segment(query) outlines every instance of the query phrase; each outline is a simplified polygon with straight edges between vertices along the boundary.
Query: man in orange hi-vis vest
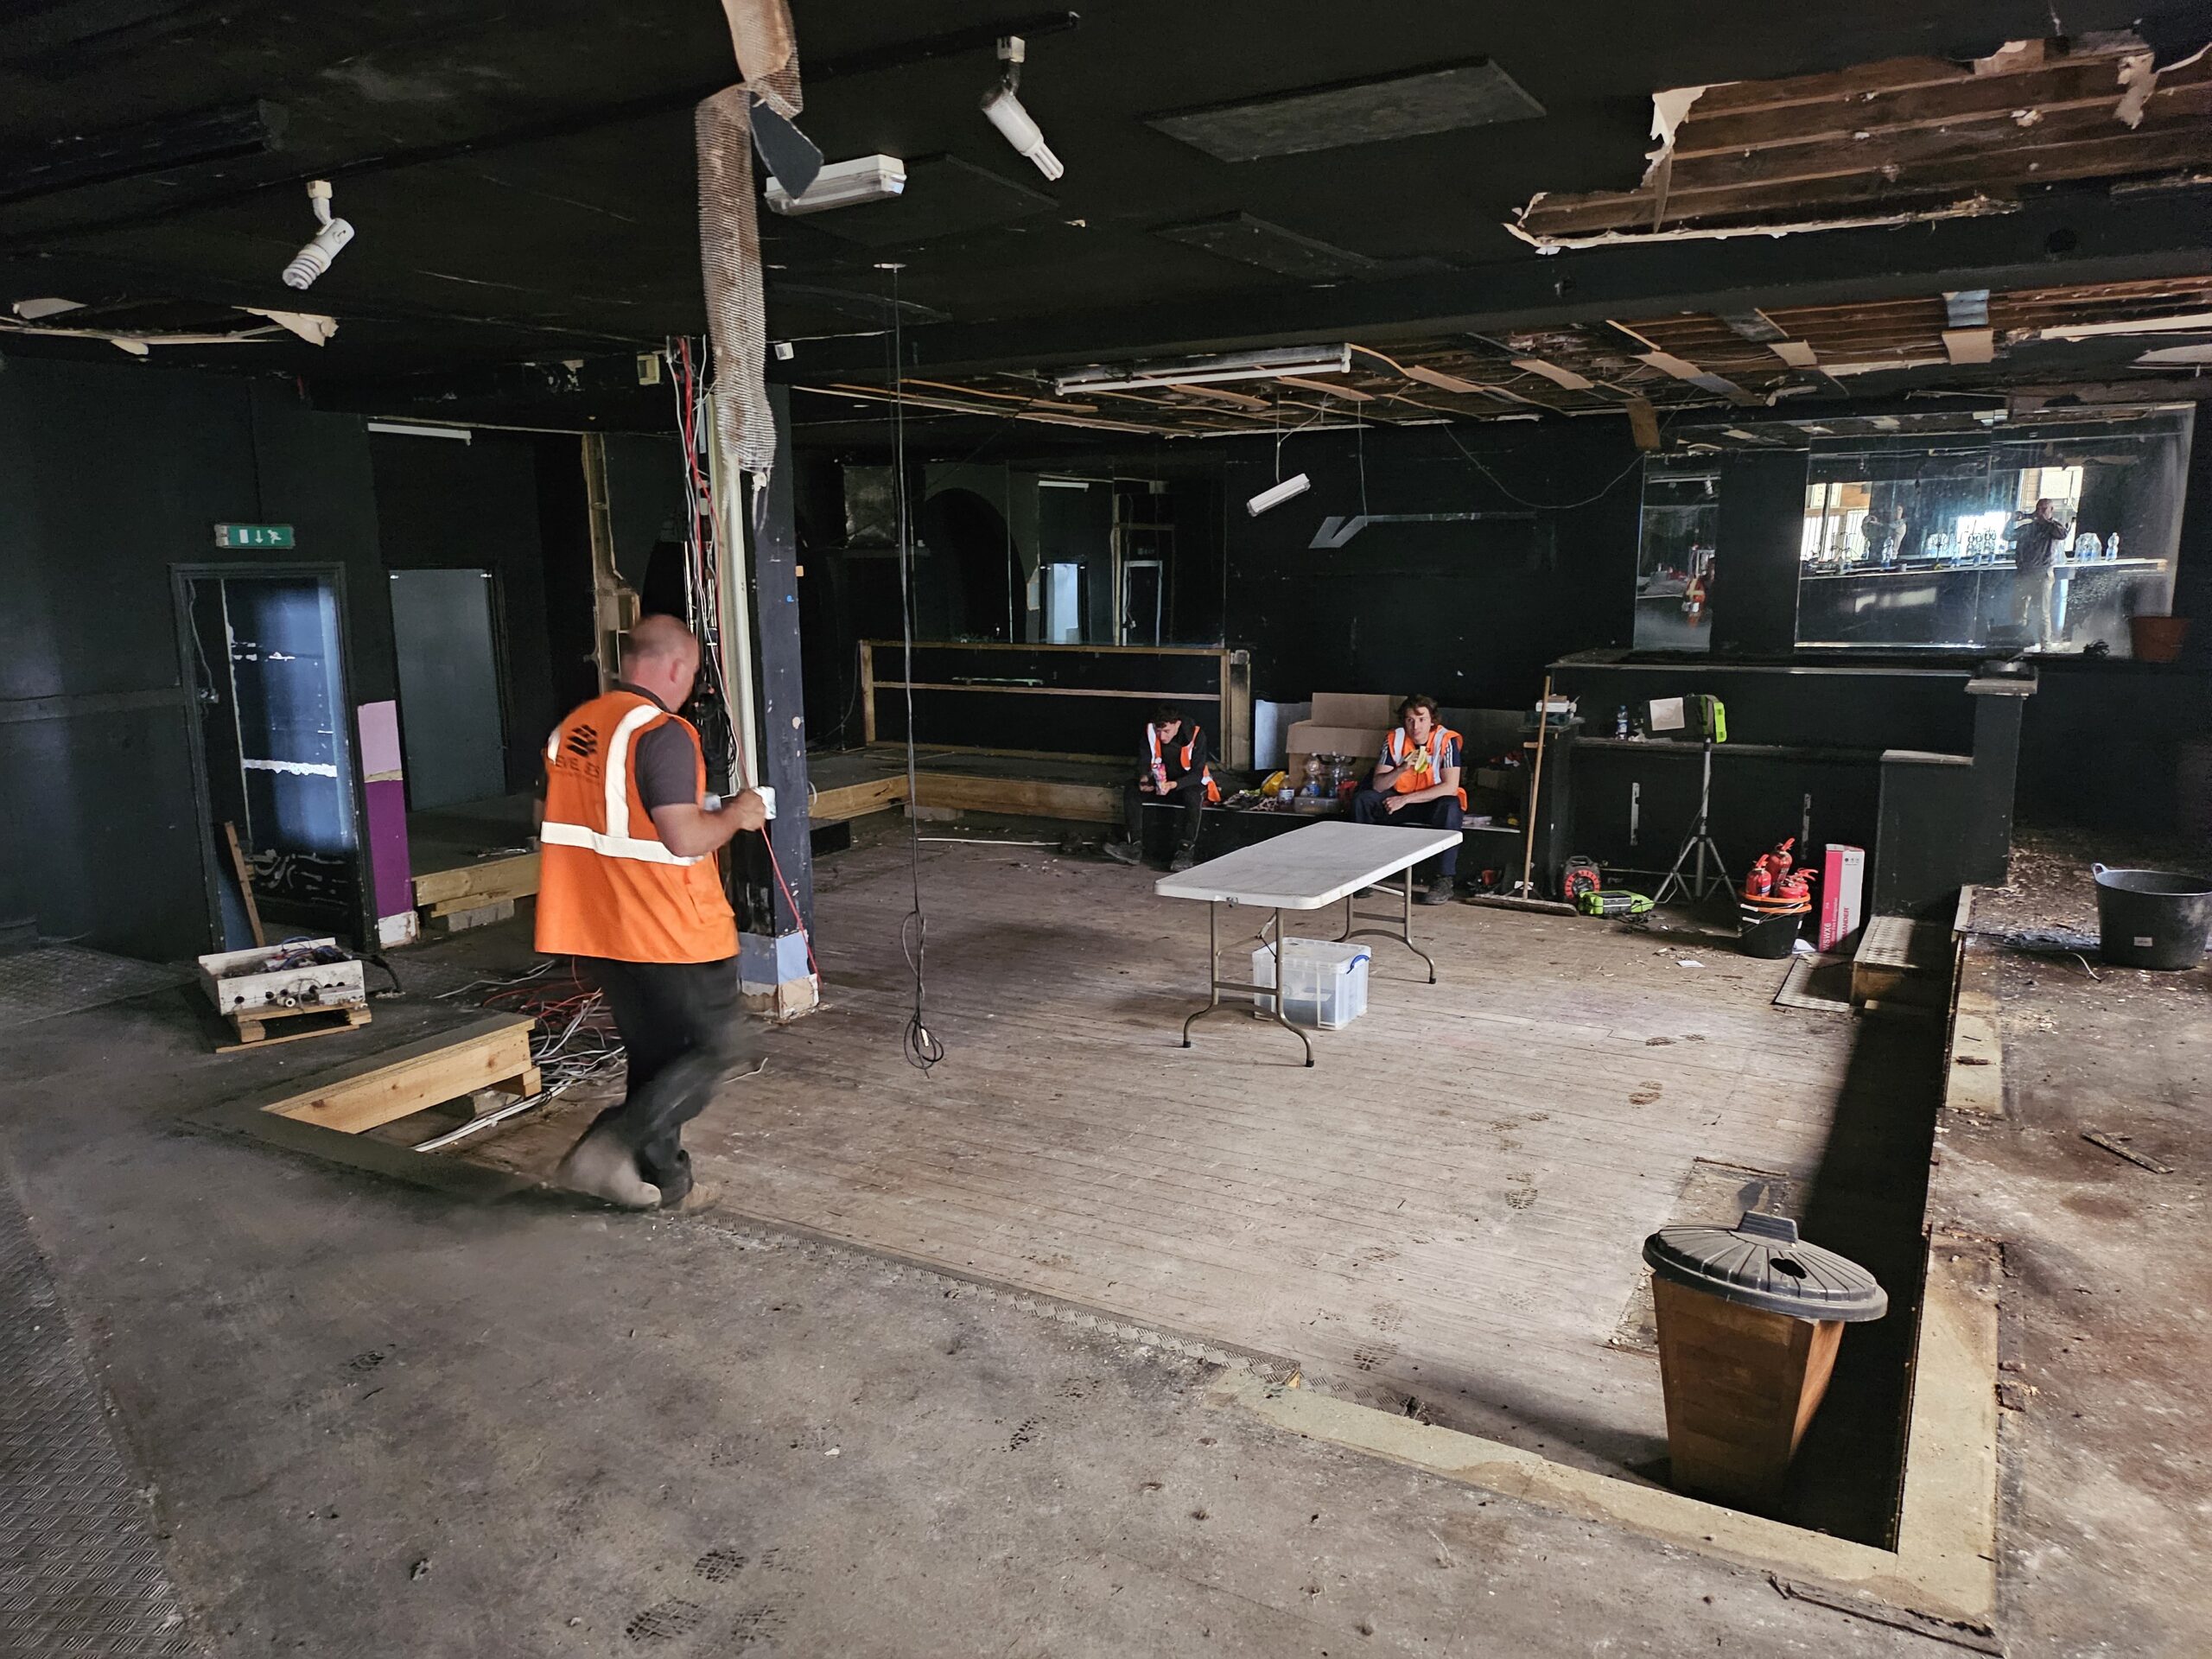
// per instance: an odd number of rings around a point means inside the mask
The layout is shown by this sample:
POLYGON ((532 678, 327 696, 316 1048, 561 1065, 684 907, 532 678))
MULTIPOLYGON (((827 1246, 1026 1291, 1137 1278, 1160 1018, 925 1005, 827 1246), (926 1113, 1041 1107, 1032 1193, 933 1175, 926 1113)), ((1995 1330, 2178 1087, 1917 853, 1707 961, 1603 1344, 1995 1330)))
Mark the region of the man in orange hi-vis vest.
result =
POLYGON ((680 1134, 743 1055, 747 1027, 738 1001, 738 933, 713 855, 741 830, 759 830, 766 822, 765 802, 750 789, 723 803, 708 796, 705 762, 696 728, 675 712, 690 696, 701 658, 696 639, 673 617, 644 617, 626 637, 617 681, 562 721, 549 740, 535 943, 541 952, 574 956, 579 974, 602 992, 628 1055, 626 1096, 600 1116, 559 1166, 559 1184, 626 1207, 703 1208, 714 1194, 696 1185, 680 1134))
POLYGON ((1143 732, 1135 775, 1124 787, 1122 839, 1106 843, 1102 850, 1119 862, 1135 865, 1142 858, 1142 808, 1147 798, 1166 801, 1184 810, 1170 871, 1179 872, 1193 867, 1205 805, 1220 802, 1220 791, 1211 774, 1204 734, 1196 722, 1186 722, 1178 709, 1164 703, 1156 707, 1143 732))
MULTIPOLYGON (((1356 792, 1352 804, 1355 822, 1461 830, 1467 799, 1461 781, 1464 757, 1461 736, 1440 723, 1435 700, 1422 694, 1408 697, 1400 708, 1400 725, 1387 735, 1377 764, 1366 786, 1356 792)), ((1438 874, 1423 892, 1421 903, 1438 905, 1450 900, 1455 882, 1458 847, 1440 855, 1438 874)))

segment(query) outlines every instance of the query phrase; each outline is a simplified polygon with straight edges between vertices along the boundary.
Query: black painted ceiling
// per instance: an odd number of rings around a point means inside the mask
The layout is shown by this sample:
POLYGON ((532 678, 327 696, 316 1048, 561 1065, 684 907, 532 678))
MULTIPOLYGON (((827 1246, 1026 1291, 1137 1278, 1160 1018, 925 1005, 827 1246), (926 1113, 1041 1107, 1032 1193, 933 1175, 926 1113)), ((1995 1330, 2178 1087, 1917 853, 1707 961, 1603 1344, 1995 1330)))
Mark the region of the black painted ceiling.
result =
MULTIPOLYGON (((1486 293, 1568 294, 1553 276, 1579 269, 1670 296, 1761 270, 1772 298, 1865 268, 1952 276, 1956 263, 2044 257, 2042 228, 1853 232, 1787 251, 1717 245, 1639 264, 1548 261, 1501 228, 1533 193, 1625 187, 1641 172, 1654 88, 1818 71, 1913 53, 1966 58, 2051 29, 2045 0, 1793 6, 1750 0, 1675 8, 1634 0, 1543 7, 1325 0, 1092 0, 1077 28, 1033 41, 1021 92, 1067 169, 1050 184, 999 140, 976 107, 996 72, 988 48, 810 80, 802 124, 833 160, 880 150, 915 162, 940 155, 1021 186, 1035 209, 1005 222, 884 247, 763 213, 773 333, 795 337, 856 332, 880 319, 893 260, 918 359, 986 356, 995 329, 1033 355, 1130 347, 1194 334, 1179 310, 1217 334, 1335 325, 1376 298, 1398 312, 1479 308, 1486 293), (1490 58, 1545 110, 1541 118, 1250 162, 1223 162, 1146 124, 1147 115, 1476 58, 1490 58), (1327 287, 1235 260, 1158 230, 1238 213, 1357 257, 1327 287)), ((60 139, 259 98, 283 108, 283 146, 268 154, 0 202, 0 297, 181 302, 194 319, 239 304, 315 309, 340 319, 335 341, 174 348, 168 360, 363 377, 481 374, 498 363, 613 354, 701 328, 690 101, 735 73, 715 0, 449 0, 305 5, 253 0, 17 0, 0 50, 0 181, 60 139), (359 238, 307 296, 283 288, 276 273, 314 226, 301 180, 329 175, 359 238)), ((803 67, 849 68, 855 55, 1043 10, 1025 0, 888 6, 856 0, 793 0, 803 67)), ((2165 57, 2205 26, 2201 5, 2068 3, 2067 29, 2139 28, 2165 57)), ((2173 257, 2202 262, 2203 237, 2174 236, 2173 257)))

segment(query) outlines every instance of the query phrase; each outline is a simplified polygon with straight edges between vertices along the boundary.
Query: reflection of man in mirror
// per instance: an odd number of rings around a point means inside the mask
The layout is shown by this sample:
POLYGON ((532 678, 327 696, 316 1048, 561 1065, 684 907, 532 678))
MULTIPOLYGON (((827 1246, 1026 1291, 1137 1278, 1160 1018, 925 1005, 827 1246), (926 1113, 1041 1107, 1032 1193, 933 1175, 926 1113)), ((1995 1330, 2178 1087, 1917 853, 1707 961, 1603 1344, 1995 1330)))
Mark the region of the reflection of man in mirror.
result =
POLYGON ((1885 505, 1877 504, 1870 508, 1861 523, 1860 531, 1869 560, 1888 566, 1893 563, 1905 528, 1902 509, 1894 505, 1885 505))
POLYGON ((2050 606, 2056 547, 2068 534, 2053 499, 2038 498, 2031 513, 2017 514, 2006 534, 2012 545, 2014 569, 2012 606, 2014 620, 2024 634, 2027 646, 2044 645, 2050 631, 2050 606))
POLYGON ((1714 550, 1707 543, 1698 542, 1692 546, 1688 557, 1688 569, 1681 600, 1681 610, 1694 626, 1703 622, 1710 574, 1714 561, 1714 550))

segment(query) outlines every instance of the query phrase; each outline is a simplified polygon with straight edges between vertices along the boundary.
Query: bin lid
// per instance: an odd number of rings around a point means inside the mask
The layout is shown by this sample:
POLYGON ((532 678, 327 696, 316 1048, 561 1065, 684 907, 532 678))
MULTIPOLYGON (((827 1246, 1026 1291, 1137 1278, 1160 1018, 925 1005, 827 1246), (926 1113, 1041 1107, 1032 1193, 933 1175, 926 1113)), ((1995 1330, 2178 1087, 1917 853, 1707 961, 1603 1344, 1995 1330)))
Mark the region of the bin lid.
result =
POLYGON ((1643 1256, 1657 1276, 1734 1303, 1808 1320, 1866 1321, 1882 1318, 1887 1310, 1887 1294, 1869 1270, 1836 1253, 1802 1242, 1794 1219, 1747 1211, 1734 1228, 1709 1224, 1677 1225, 1663 1229, 1646 1239, 1643 1256))

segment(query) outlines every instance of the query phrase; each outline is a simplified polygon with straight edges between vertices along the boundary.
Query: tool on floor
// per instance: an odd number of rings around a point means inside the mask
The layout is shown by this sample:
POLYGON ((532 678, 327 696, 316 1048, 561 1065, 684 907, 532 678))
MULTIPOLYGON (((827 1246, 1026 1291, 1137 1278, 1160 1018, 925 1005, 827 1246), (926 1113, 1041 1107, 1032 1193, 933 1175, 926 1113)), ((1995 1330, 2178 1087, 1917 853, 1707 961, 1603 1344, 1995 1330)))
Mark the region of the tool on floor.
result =
POLYGON ((1599 887, 1582 892, 1575 901, 1582 914, 1609 918, 1643 917, 1651 912, 1654 902, 1650 897, 1628 889, 1599 887))

